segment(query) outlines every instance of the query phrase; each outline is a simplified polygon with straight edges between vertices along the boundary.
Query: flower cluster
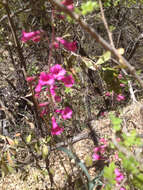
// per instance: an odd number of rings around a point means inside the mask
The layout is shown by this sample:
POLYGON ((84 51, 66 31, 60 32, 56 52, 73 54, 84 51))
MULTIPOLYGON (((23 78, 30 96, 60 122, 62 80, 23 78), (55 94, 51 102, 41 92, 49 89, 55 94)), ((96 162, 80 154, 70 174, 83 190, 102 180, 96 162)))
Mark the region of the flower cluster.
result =
MULTIPOLYGON (((117 183, 116 186, 119 186, 122 181, 123 181, 124 177, 124 175, 120 172, 118 168, 115 168, 115 172, 114 170, 116 178, 115 179, 117 183)), ((121 187, 120 190, 127 190, 123 187, 121 187)))
POLYGON ((107 141, 103 138, 102 137, 99 141, 102 145, 99 146, 94 148, 93 152, 94 151, 93 157, 92 155, 94 161, 100 160, 105 158, 101 155, 105 153, 107 145, 107 141))
MULTIPOLYGON (((60 48, 60 44, 64 46, 63 47, 69 51, 71 51, 76 52, 77 48, 77 43, 76 41, 70 42, 69 43, 66 39, 65 41, 62 37, 59 37, 55 38, 55 39, 53 43, 53 47, 56 49, 59 49, 60 48)), ((24 44, 25 43, 30 40, 32 40, 34 42, 39 42, 41 38, 41 33, 44 31, 37 30, 39 31, 28 32, 22 31, 22 35, 21 40, 24 44)))
MULTIPOLYGON (((49 96, 51 95, 54 101, 57 103, 61 102, 61 97, 56 94, 56 89, 58 88, 56 84, 56 83, 60 81, 67 87, 72 87, 74 83, 74 79, 73 79, 72 75, 70 75, 66 74, 66 71, 61 65, 57 64, 51 67, 49 72, 41 72, 38 81, 38 83, 35 88, 35 89, 36 94, 35 95, 38 99, 40 96, 40 94, 43 90, 43 86, 45 91, 47 92, 47 96, 49 96), (49 94, 50 91, 50 95, 49 94)), ((70 119, 72 116, 72 110, 68 107, 63 108, 65 109, 55 109, 55 114, 60 113, 63 120, 70 119)), ((51 134, 54 135, 58 135, 62 133, 63 132, 63 128, 60 128, 57 123, 54 115, 52 118, 52 127, 51 134)), ((49 102, 47 101, 39 104, 39 107, 42 108, 41 115, 42 117, 48 113, 48 108, 49 102)), ((36 79, 33 77, 27 77, 27 81, 30 82, 31 82, 36 79)))
POLYGON ((41 37, 40 35, 42 31, 38 30, 37 31, 29 32, 28 33, 24 31, 22 31, 22 34, 21 41, 25 43, 30 40, 32 40, 34 42, 39 42, 41 37))

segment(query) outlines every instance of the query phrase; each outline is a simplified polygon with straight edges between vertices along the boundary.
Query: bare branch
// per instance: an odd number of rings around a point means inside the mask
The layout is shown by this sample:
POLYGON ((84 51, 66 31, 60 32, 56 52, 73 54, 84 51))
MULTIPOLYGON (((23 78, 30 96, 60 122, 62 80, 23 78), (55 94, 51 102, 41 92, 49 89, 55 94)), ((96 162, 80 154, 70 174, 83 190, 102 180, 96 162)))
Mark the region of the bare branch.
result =
POLYGON ((105 41, 96 31, 80 18, 80 16, 73 12, 68 9, 59 2, 56 0, 49 0, 53 6, 57 6, 58 8, 59 9, 68 15, 77 22, 78 22, 80 26, 92 36, 96 41, 97 42, 101 45, 102 45, 103 48, 109 51, 116 57, 119 62, 120 66, 123 67, 123 66, 127 68, 129 71, 139 83, 143 89, 143 82, 140 77, 136 74, 136 71, 134 67, 130 65, 130 64, 124 57, 120 55, 116 48, 115 48, 105 41))
POLYGON ((103 22, 105 27, 107 31, 108 36, 110 41, 110 43, 114 48, 114 43, 112 37, 112 33, 110 31, 105 17, 103 8, 101 0, 99 0, 99 3, 102 17, 103 22))

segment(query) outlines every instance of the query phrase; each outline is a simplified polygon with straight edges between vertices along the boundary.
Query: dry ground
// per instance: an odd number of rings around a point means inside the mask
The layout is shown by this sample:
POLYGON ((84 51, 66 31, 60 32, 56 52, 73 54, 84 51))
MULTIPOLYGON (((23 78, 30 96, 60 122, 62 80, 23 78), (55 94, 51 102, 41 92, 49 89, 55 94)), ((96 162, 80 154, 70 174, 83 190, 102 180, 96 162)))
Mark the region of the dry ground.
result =
MULTIPOLYGON (((0 180, 0 190, 43 190, 50 189, 50 183, 48 175, 45 177, 42 176, 39 170, 34 168, 34 167, 29 168, 31 169, 27 168, 28 174, 24 181, 23 176, 24 175, 21 175, 20 171, 16 173, 11 174, 1 179, 0 180)), ((56 184, 57 187, 53 188, 56 189, 63 189, 63 186, 65 186, 67 176, 66 173, 70 176, 73 172, 76 177, 77 172, 77 168, 75 167, 74 160, 71 161, 71 164, 69 164, 69 158, 63 153, 58 154, 58 152, 52 152, 51 156, 50 157, 51 165, 51 169, 54 176, 54 180, 56 184), (60 156, 65 165, 65 170, 62 165, 62 164, 59 159, 59 155, 60 156)), ((127 133, 128 132, 132 129, 136 129, 139 134, 143 134, 143 129, 142 124, 143 120, 143 116, 141 113, 141 109, 143 100, 139 102, 128 106, 122 110, 120 116, 123 120, 123 131, 127 133)), ((82 140, 74 144, 74 149, 77 154, 82 161, 84 162, 87 155, 92 155, 92 151, 94 146, 92 141, 87 139, 88 140, 82 140)), ((103 137, 111 135, 111 129, 110 122, 108 118, 108 112, 107 115, 104 117, 92 122, 92 125, 97 127, 97 132, 103 137)), ((96 176, 95 167, 91 168, 89 172, 91 176, 96 176)))

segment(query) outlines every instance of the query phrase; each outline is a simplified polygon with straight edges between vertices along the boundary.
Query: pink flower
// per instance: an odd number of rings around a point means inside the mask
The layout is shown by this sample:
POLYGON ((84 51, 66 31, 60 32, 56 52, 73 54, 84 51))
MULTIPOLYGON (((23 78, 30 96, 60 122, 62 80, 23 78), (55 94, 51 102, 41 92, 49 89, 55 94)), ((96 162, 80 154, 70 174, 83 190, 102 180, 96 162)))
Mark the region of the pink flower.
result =
POLYGON ((92 157, 94 161, 95 160, 96 162, 96 160, 100 160, 101 158, 101 156, 95 153, 94 153, 92 157))
POLYGON ((56 95, 55 90, 57 87, 56 85, 52 85, 51 87, 50 85, 50 92, 53 97, 56 95))
POLYGON ((72 11, 74 9, 73 0, 63 0, 65 1, 60 2, 68 8, 68 9, 72 11))
POLYGON ((126 188, 122 187, 121 186, 120 190, 126 190, 126 188))
POLYGON ((44 103, 40 103, 39 106, 40 107, 45 107, 50 103, 48 102, 42 102, 44 103))
POLYGON ((39 83, 42 85, 53 85, 54 83, 54 77, 52 75, 45 72, 41 72, 40 75, 39 83))
POLYGON ((33 76, 29 77, 26 78, 27 82, 31 82, 35 80, 35 77, 31 77, 33 76))
POLYGON ((40 36, 41 30, 40 32, 39 30, 34 32, 30 32, 26 33, 25 31, 22 31, 22 36, 21 39, 23 43, 24 41, 24 43, 28 41, 29 40, 34 40, 32 41, 37 42, 40 40, 40 36))
POLYGON ((59 96, 54 96, 55 101, 59 103, 60 101, 61 103, 61 97, 59 96))
POLYGON ((47 114, 47 109, 43 109, 40 114, 41 118, 42 117, 47 114))
POLYGON ((100 113, 100 116, 105 116, 105 112, 104 111, 100 113))
POLYGON ((116 160, 119 160, 118 153, 114 153, 116 154, 114 156, 116 160))
POLYGON ((111 95, 110 92, 106 92, 105 95, 106 96, 110 97, 109 96, 111 95))
POLYGON ((65 119, 63 120, 70 119, 72 116, 72 110, 68 107, 65 108, 65 109, 61 111, 62 118, 65 119))
POLYGON ((116 141, 119 142, 122 140, 118 137, 117 139, 116 137, 116 141))
POLYGON ((58 109, 56 109, 55 112, 58 113, 62 113, 62 110, 58 109))
POLYGON ((73 4, 73 0, 65 0, 61 2, 63 5, 67 6, 73 4))
POLYGON ((54 115, 52 118, 52 127, 51 134, 54 135, 60 135, 63 131, 64 129, 59 127, 57 123, 56 122, 54 115))
POLYGON ((116 99, 118 102, 126 99, 125 98, 123 95, 119 94, 119 96, 118 94, 116 99))
POLYGON ((56 50, 57 49, 60 47, 58 42, 53 42, 53 46, 56 50))
POLYGON ((65 86, 68 87, 72 87, 74 83, 74 79, 73 79, 72 75, 68 75, 68 76, 61 77, 63 78, 61 79, 65 86))
POLYGON ((125 87, 125 84, 122 84, 121 82, 120 87, 125 87))
POLYGON ((36 94, 37 93, 40 93, 42 89, 42 87, 40 83, 39 82, 35 89, 36 94))
POLYGON ((41 37, 39 36, 41 35, 39 35, 34 37, 33 36, 32 41, 37 42, 39 42, 41 37))
POLYGON ((100 151, 100 147, 95 147, 93 151, 96 153, 100 151))
POLYGON ((106 145, 102 145, 101 147, 100 145, 100 152, 101 154, 105 153, 106 145))
POLYGON ((50 70, 50 72, 51 72, 53 77, 58 80, 59 80, 65 75, 66 71, 66 70, 61 67, 61 65, 57 64, 53 66, 52 66, 50 70))
POLYGON ((64 46, 67 50, 75 52, 77 49, 77 42, 76 41, 74 42, 69 42, 60 37, 57 37, 56 40, 64 46))
MULTIPOLYGON (((39 98, 40 96, 39 92, 38 91, 35 95, 35 98, 39 98)), ((35 91, 36 91, 36 90, 35 89, 35 91)))
POLYGON ((123 78, 122 74, 119 74, 118 77, 120 79, 122 79, 123 78))
POLYGON ((102 138, 98 141, 101 142, 105 144, 107 144, 107 141, 103 138, 102 138))
POLYGON ((122 173, 117 169, 119 168, 115 168, 115 172, 114 170, 116 176, 116 180, 119 184, 124 178, 124 177, 122 173))
POLYGON ((116 180, 117 182, 121 182, 124 178, 124 176, 122 175, 118 176, 117 175, 116 180))

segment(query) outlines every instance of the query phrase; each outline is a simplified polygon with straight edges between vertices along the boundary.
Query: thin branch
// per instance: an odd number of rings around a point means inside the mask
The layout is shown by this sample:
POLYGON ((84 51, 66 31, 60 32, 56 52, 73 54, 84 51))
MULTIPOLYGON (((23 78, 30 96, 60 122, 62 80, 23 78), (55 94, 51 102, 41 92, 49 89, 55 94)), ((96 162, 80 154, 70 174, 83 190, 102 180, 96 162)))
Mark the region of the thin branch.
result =
MULTIPOLYGON (((26 12, 30 12, 32 10, 30 9, 29 8, 29 4, 27 7, 20 9, 11 14, 10 13, 10 18, 14 17, 15 16, 24 11, 26 12)), ((0 23, 4 22, 8 17, 9 16, 5 15, 0 19, 0 23)))
POLYGON ((22 51, 19 40, 17 37, 16 32, 15 26, 11 17, 10 16, 10 11, 7 0, 4 0, 3 3, 3 5, 6 11, 9 24, 12 34, 14 41, 14 45, 16 46, 20 61, 21 65, 22 68, 23 66, 26 71, 26 65, 24 57, 22 51))
POLYGON ((126 67, 129 71, 139 83, 143 89, 143 82, 140 77, 136 74, 136 71, 134 67, 130 65, 130 64, 124 57, 120 55, 116 48, 115 48, 105 41, 92 27, 89 27, 89 25, 81 19, 80 20, 80 16, 73 12, 68 9, 59 2, 56 0, 49 0, 53 5, 59 7, 57 8, 68 15, 77 22, 78 22, 81 27, 90 34, 93 38, 94 39, 101 45, 102 45, 103 48, 109 51, 116 57, 119 62, 119 64, 120 64, 122 68, 123 66, 126 67))
POLYGON ((102 17, 103 22, 107 32, 110 42, 111 46, 113 46, 114 48, 114 43, 112 37, 112 33, 110 31, 105 17, 103 8, 101 0, 99 0, 100 9, 102 17))

